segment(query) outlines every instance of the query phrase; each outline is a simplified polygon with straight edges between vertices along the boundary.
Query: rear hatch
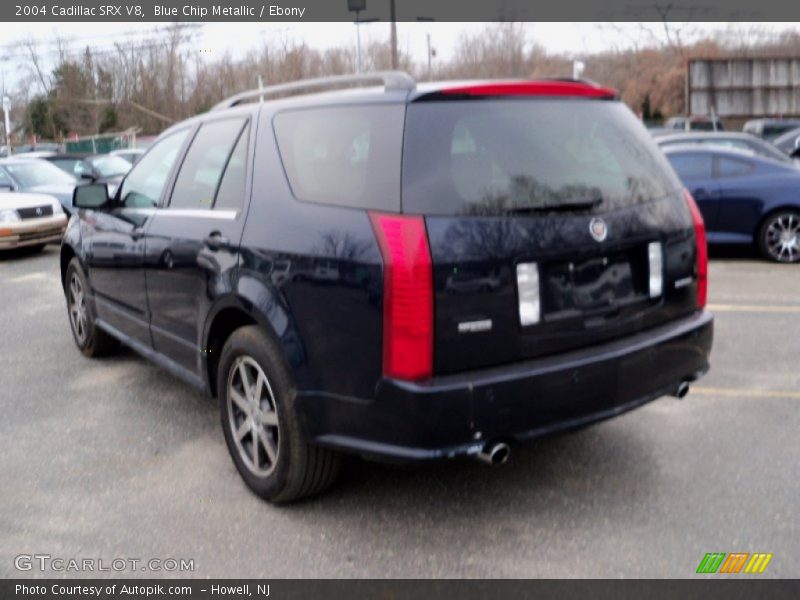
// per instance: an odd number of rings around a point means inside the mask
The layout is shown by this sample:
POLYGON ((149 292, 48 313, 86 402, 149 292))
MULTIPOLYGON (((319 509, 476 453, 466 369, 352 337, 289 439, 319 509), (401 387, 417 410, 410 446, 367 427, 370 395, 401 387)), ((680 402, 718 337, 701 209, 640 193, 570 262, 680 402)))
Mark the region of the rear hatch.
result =
POLYGON ((441 374, 505 364, 595 344, 658 325, 696 310, 694 227, 679 182, 641 124, 621 102, 611 99, 564 97, 499 96, 471 91, 425 95, 408 105, 403 147, 402 212, 424 215, 432 259, 434 294, 434 373, 441 374))

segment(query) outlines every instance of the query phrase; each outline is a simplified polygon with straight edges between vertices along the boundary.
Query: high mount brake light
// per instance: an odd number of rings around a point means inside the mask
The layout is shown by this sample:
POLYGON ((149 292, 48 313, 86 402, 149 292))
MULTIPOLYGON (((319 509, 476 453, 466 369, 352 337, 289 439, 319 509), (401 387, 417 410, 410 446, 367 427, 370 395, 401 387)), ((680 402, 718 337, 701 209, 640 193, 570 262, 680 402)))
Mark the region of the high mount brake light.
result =
POLYGON ((408 380, 418 380, 429 378, 433 371, 433 283, 431 257, 424 217, 371 213, 369 215, 381 251, 384 267, 383 354, 383 373, 384 377, 408 380))
POLYGON ((694 199, 688 190, 684 190, 684 196, 691 213, 696 239, 696 252, 697 260, 696 264, 697 278, 697 302, 698 308, 705 308, 707 301, 708 279, 708 256, 706 231, 702 215, 694 199))
POLYGON ((515 82, 478 84, 468 85, 442 89, 440 93, 450 95, 487 96, 554 96, 608 99, 616 98, 618 94, 614 89, 597 86, 579 82, 561 81, 533 81, 529 82, 515 82))

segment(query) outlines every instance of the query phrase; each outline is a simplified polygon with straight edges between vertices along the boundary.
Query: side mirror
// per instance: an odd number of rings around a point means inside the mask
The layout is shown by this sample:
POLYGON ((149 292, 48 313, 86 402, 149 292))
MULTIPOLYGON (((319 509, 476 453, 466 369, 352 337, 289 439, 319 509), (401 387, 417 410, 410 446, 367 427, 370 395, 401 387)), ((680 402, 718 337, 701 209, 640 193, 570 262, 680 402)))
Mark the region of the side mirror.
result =
POLYGON ((74 207, 78 208, 93 209, 99 209, 105 207, 109 201, 107 186, 104 184, 77 185, 73 192, 73 197, 72 202, 74 207))

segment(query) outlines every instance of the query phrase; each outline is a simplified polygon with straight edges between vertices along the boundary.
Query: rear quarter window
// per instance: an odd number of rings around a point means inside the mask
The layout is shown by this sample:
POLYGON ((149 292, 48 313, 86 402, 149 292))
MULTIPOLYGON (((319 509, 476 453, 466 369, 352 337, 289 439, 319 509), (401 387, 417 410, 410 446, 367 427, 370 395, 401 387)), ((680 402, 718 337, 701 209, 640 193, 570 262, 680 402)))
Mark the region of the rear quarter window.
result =
POLYGON ((708 179, 712 177, 713 173, 713 160, 711 154, 689 153, 683 153, 679 154, 671 154, 667 157, 680 178, 683 180, 708 179))
POLYGON ((275 116, 273 123, 281 159, 293 194, 297 199, 310 202, 358 208, 398 211, 400 207, 400 178, 404 105, 365 106, 355 106, 288 110, 275 116))
POLYGON ((725 157, 718 157, 717 162, 717 175, 720 177, 733 177, 746 175, 753 171, 754 166, 751 162, 743 160, 725 157))

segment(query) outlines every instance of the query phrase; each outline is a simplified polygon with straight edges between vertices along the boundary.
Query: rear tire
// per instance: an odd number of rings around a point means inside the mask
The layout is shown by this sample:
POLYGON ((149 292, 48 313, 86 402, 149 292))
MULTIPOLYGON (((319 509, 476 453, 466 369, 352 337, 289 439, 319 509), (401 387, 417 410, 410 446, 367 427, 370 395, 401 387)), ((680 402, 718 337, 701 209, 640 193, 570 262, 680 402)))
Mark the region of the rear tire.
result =
POLYGON ((758 248, 763 257, 772 261, 786 263, 795 263, 800 262, 800 212, 792 210, 782 210, 768 216, 759 229, 758 236, 758 248))
POLYGON ((111 354, 118 349, 119 344, 117 340, 96 326, 94 316, 86 300, 86 292, 88 288, 83 270, 77 257, 73 257, 69 264, 66 272, 64 285, 68 314, 73 337, 77 346, 84 356, 95 358, 111 354))
POLYGON ((274 503, 290 502, 321 492, 332 484, 340 470, 341 463, 340 456, 332 451, 307 442, 301 430, 294 406, 295 392, 288 369, 276 344, 257 326, 245 326, 235 331, 226 342, 221 352, 217 377, 217 393, 220 404, 221 421, 226 443, 233 461, 240 475, 251 490, 262 498, 274 503))

